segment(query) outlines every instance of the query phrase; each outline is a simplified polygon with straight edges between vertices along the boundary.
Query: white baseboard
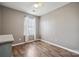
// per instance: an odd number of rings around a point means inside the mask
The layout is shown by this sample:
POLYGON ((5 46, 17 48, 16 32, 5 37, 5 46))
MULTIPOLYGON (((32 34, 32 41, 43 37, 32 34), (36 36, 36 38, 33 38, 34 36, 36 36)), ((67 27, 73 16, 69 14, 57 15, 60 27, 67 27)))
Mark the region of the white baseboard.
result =
POLYGON ((77 51, 70 49, 66 47, 64 47, 60 45, 47 41, 42 39, 41 41, 45 42, 52 45, 62 48, 66 50, 74 53, 79 54, 79 51, 77 51))
POLYGON ((32 42, 40 40, 41 39, 36 39, 38 40, 33 40, 25 42, 18 43, 16 44, 12 44, 12 46, 22 45, 23 44, 32 42))

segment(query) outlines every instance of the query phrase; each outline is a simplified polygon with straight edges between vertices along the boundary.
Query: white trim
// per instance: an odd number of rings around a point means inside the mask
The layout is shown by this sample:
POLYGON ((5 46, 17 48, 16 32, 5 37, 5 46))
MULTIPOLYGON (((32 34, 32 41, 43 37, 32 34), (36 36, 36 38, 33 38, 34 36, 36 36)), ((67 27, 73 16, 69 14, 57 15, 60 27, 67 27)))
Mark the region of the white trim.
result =
POLYGON ((25 42, 21 42, 23 43, 12 44, 12 46, 16 46, 19 45, 27 43, 25 42))
POLYGON ((38 40, 33 40, 25 42, 18 43, 16 44, 12 44, 12 46, 22 45, 23 44, 32 42, 40 40, 41 39, 36 39, 38 40))
POLYGON ((41 41, 45 42, 52 45, 62 48, 66 50, 74 53, 79 54, 79 51, 77 51, 70 49, 66 47, 64 47, 60 45, 47 41, 42 39, 41 41))

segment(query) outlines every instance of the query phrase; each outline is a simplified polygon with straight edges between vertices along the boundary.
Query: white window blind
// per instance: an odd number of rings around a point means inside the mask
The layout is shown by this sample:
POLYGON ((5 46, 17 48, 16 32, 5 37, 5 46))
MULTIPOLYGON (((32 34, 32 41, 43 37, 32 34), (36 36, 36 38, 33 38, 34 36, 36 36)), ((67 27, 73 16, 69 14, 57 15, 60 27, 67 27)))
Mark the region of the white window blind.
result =
POLYGON ((35 17, 33 16, 27 16, 25 17, 24 26, 24 35, 30 36, 31 35, 35 35, 36 29, 35 17))

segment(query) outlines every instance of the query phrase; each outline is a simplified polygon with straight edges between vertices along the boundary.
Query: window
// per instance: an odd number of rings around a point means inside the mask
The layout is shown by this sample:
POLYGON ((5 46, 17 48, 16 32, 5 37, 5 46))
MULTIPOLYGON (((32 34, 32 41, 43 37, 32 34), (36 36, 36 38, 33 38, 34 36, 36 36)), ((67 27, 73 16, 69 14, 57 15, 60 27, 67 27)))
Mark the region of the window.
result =
POLYGON ((24 26, 24 35, 30 36, 34 36, 36 31, 36 30, 35 17, 33 16, 27 16, 25 17, 24 26))

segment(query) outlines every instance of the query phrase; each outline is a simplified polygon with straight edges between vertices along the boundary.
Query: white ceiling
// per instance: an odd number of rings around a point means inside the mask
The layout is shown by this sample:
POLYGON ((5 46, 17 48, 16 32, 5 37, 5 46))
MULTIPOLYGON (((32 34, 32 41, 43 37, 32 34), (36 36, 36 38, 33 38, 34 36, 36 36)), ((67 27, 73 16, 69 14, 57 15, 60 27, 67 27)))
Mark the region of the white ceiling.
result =
POLYGON ((70 2, 42 2, 43 6, 42 6, 39 8, 34 12, 33 11, 35 8, 32 6, 36 3, 34 2, 1 2, 0 4, 5 6, 11 8, 22 11, 28 13, 38 16, 41 16, 54 10, 65 5, 69 3, 70 2))

